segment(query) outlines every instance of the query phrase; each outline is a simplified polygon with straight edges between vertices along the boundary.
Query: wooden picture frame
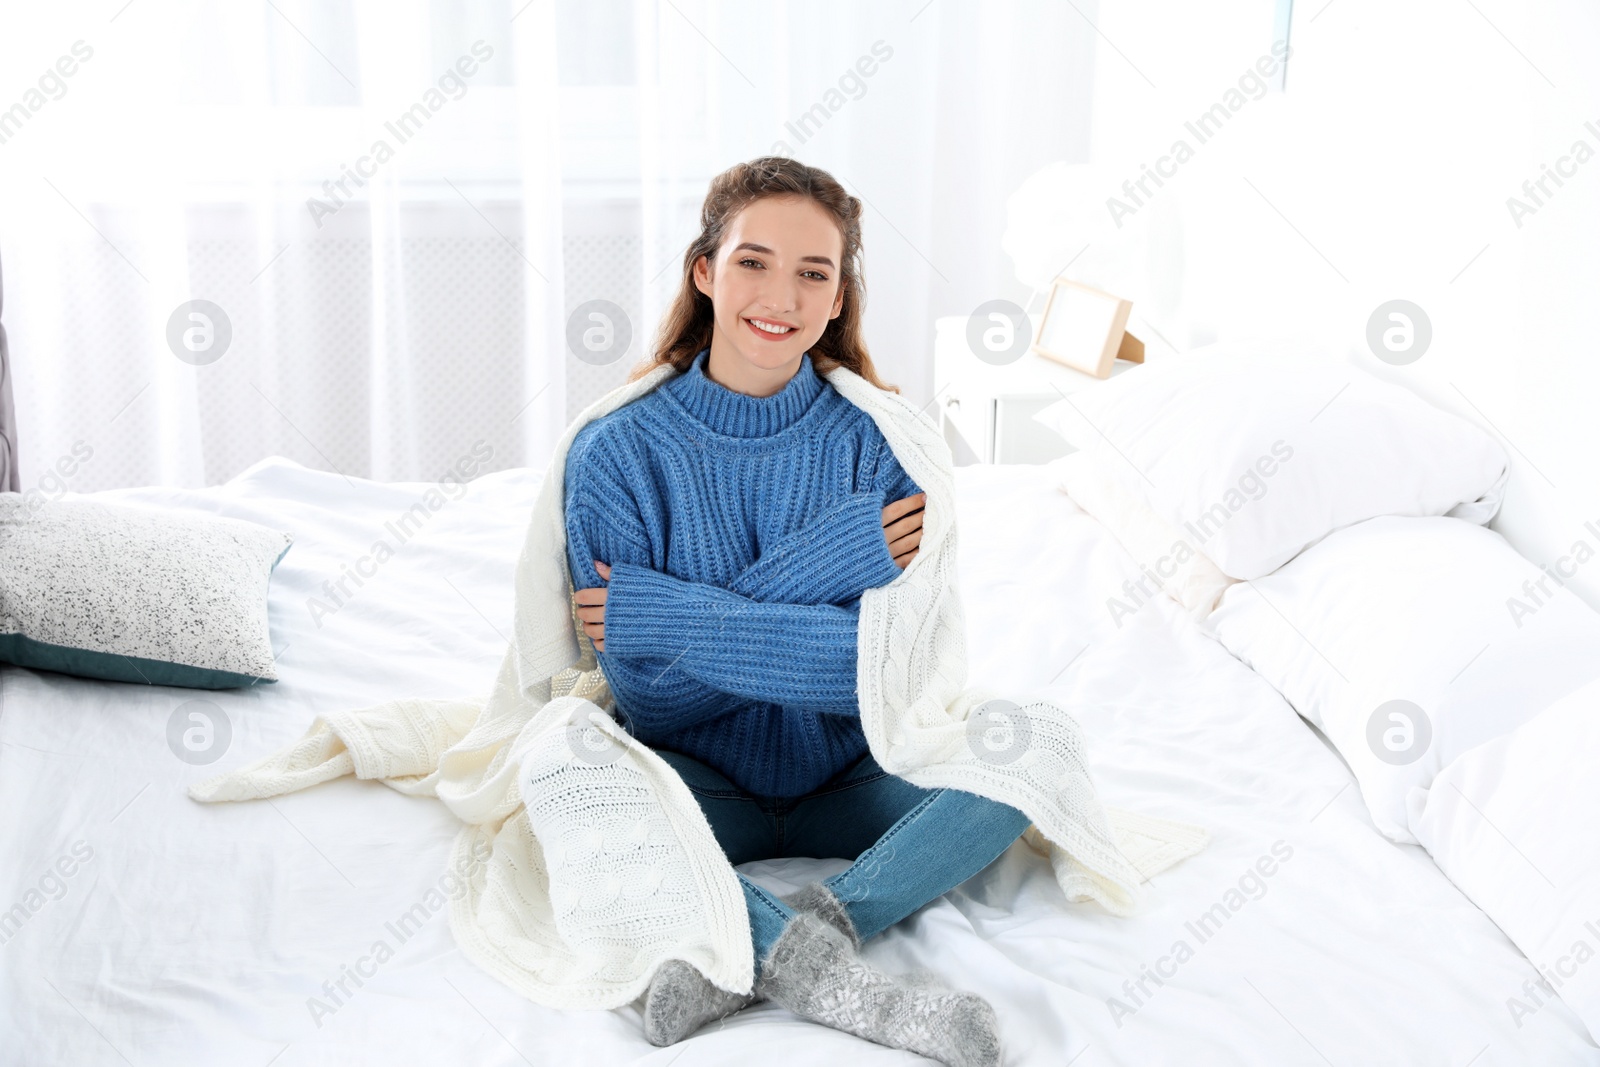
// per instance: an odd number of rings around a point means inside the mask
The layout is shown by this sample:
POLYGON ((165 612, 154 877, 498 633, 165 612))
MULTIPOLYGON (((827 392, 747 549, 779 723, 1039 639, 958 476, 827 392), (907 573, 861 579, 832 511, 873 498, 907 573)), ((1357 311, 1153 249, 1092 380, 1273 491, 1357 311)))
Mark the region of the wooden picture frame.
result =
POLYGON ((1125 330, 1133 302, 1108 292, 1064 278, 1057 278, 1053 283, 1031 350, 1039 355, 1099 379, 1109 378, 1115 358, 1122 358, 1131 362, 1143 363, 1144 345, 1125 330))

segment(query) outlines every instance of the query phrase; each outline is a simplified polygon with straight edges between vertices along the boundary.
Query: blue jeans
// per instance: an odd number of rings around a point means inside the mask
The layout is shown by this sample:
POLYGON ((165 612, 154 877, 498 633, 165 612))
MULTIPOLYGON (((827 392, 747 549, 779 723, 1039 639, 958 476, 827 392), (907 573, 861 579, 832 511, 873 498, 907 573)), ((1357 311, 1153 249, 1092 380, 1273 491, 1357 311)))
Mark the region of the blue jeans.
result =
MULTIPOLYGON (((924 789, 883 770, 869 753, 811 793, 791 798, 762 797, 743 791, 710 766, 677 752, 658 749, 657 753, 677 771, 698 802, 731 864, 789 856, 854 859, 852 866, 822 882, 840 900, 863 942, 985 869, 1031 824, 1028 816, 1012 806, 955 788, 924 789)), ((740 873, 740 879, 749 913, 757 972, 795 911, 740 873)))

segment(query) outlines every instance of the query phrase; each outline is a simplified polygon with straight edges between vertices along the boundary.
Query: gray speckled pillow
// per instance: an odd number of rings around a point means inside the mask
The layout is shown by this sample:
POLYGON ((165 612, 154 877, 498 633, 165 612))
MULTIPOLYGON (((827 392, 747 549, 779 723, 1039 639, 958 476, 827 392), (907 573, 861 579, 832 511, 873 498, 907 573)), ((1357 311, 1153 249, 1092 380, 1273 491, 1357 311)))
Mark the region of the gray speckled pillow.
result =
POLYGON ((24 493, 0 493, 0 662, 101 679, 209 689, 229 688, 277 680, 266 615, 270 573, 292 543, 292 536, 241 520, 80 500, 26 500, 24 493))

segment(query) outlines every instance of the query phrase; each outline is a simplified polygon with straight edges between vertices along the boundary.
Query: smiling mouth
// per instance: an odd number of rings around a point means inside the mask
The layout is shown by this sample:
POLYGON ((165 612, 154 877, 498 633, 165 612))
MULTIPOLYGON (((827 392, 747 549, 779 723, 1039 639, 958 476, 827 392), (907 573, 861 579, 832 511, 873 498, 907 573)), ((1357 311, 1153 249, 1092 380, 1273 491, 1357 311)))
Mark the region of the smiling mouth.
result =
POLYGON ((773 339, 780 339, 796 331, 796 327, 770 320, 761 319, 745 318, 746 322, 755 333, 764 338, 773 339))

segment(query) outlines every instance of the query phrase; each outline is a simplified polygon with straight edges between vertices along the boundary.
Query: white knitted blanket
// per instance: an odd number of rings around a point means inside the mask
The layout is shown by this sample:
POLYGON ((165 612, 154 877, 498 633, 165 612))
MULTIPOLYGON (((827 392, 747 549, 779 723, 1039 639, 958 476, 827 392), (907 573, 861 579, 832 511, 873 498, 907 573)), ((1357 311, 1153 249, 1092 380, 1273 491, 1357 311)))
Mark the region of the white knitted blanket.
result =
MULTIPOLYGON (((271 797, 352 773, 412 795, 437 796, 464 822, 448 867, 464 874, 465 888, 451 900, 451 927, 465 954, 534 1001, 562 1009, 609 1009, 640 997, 661 961, 685 959, 724 990, 750 992, 754 978, 750 928, 739 881, 692 794, 668 763, 622 730, 609 713, 615 704, 573 607, 562 511, 566 451, 582 425, 648 392, 678 371, 665 364, 602 397, 578 416, 558 443, 536 501, 515 573, 514 632, 488 698, 402 700, 318 717, 299 740, 259 761, 196 783, 189 795, 205 802, 271 797)), ((884 769, 921 787, 956 787, 1016 806, 1033 820, 1023 839, 1048 857, 1068 901, 1096 900, 1116 915, 1132 913, 1141 880, 1202 849, 1210 836, 1200 827, 1103 808, 1088 774, 1079 727, 1066 710, 1044 699, 979 707, 1002 694, 967 688, 964 619, 957 592, 954 482, 950 452, 939 431, 904 399, 840 367, 826 376, 837 392, 869 413, 906 471, 926 493, 921 551, 897 578, 860 598, 857 680, 863 728, 872 754, 884 769)))

